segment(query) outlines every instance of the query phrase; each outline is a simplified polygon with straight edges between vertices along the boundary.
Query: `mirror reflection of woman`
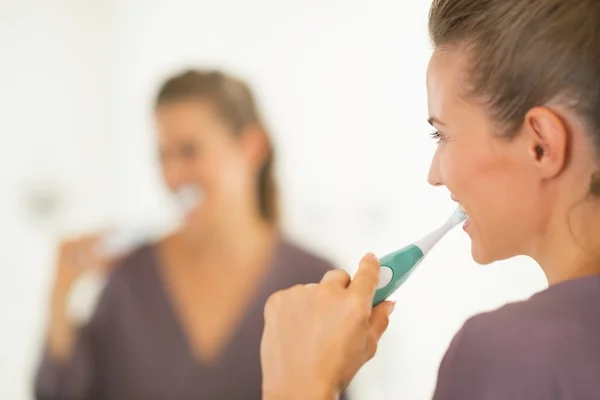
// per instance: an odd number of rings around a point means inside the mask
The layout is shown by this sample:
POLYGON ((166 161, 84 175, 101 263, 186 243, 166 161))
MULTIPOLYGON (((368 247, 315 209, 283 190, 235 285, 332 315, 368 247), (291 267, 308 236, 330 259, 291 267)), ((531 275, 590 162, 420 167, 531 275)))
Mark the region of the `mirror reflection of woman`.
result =
POLYGON ((263 328, 263 306, 270 293, 289 286, 319 281, 332 266, 325 260, 286 240, 278 227, 277 200, 273 175, 273 149, 249 88, 240 80, 217 71, 198 71, 192 70, 173 77, 164 83, 157 96, 155 112, 158 145, 164 182, 173 193, 192 184, 203 193, 201 202, 188 213, 180 229, 163 240, 140 247, 115 266, 92 251, 99 238, 92 236, 63 243, 60 249, 51 305, 47 343, 36 381, 36 396, 38 400, 229 399, 261 399, 260 339, 263 328), (66 298, 78 276, 89 266, 97 268, 114 268, 91 321, 79 329, 66 314, 66 298))

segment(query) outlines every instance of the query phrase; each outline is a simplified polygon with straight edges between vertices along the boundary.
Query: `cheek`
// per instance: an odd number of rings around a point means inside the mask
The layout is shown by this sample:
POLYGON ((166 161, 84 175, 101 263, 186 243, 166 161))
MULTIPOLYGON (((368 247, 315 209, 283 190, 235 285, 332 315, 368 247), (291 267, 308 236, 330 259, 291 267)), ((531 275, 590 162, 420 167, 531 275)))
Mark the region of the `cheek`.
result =
POLYGON ((512 198, 514 193, 523 193, 524 180, 520 175, 518 166, 510 163, 508 159, 492 155, 487 152, 477 152, 474 147, 462 149, 448 147, 440 156, 440 165, 443 182, 456 197, 468 207, 477 208, 488 205, 499 205, 504 204, 508 205, 507 201, 512 198))
POLYGON ((505 206, 505 194, 510 191, 511 183, 506 174, 497 161, 489 157, 470 150, 447 147, 440 157, 440 166, 444 184, 464 206, 472 218, 472 223, 490 225, 497 215, 503 213, 501 209, 505 206))
POLYGON ((196 178, 203 181, 209 182, 213 180, 217 177, 219 172, 222 168, 221 163, 218 157, 203 156, 198 158, 190 163, 190 168, 194 173, 196 178))
POLYGON ((440 150, 440 173, 444 184, 449 190, 453 194, 462 202, 466 203, 468 198, 472 197, 477 185, 474 181, 477 177, 478 171, 476 166, 477 162, 468 152, 454 146, 446 144, 444 148, 440 150))
POLYGON ((536 212, 536 198, 531 180, 523 168, 506 157, 472 151, 460 151, 456 150, 444 153, 441 159, 441 167, 445 185, 464 205, 471 218, 472 228, 470 232, 473 240, 475 250, 484 251, 489 256, 510 256, 519 251, 518 247, 524 242, 531 230, 532 215, 536 212))
POLYGON ((210 189, 223 193, 234 191, 241 185, 245 177, 245 170, 243 162, 238 154, 234 151, 223 151, 218 153, 216 152, 197 165, 198 178, 203 180, 210 189))

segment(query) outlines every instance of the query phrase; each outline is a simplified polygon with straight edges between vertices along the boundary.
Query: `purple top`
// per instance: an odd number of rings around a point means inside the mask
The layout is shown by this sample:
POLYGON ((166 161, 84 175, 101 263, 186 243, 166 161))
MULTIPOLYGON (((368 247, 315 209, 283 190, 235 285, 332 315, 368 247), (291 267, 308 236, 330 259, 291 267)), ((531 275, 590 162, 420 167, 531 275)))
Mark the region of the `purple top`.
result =
POLYGON ((240 322, 235 333, 217 362, 205 364, 192 354, 163 282, 153 247, 145 245, 125 260, 112 275, 90 323, 80 331, 74 356, 68 364, 60 364, 46 353, 43 357, 36 380, 35 391, 37 400, 131 400, 144 399, 159 400, 238 399, 261 400, 260 342, 263 329, 263 307, 269 295, 278 290, 298 284, 318 282, 333 265, 283 240, 276 246, 272 268, 268 271, 240 322))
POLYGON ((468 320, 453 340, 441 364, 434 400, 600 400, 600 276, 591 276, 557 284, 533 296, 526 301, 509 304, 497 310, 476 316, 468 320))

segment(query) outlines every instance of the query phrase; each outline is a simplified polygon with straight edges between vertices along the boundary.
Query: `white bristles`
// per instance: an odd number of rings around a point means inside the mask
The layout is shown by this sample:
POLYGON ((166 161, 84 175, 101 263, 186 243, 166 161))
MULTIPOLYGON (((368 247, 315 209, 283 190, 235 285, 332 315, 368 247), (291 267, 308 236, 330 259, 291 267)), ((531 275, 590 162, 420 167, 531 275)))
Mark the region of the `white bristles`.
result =
POLYGON ((461 222, 465 221, 468 217, 462 205, 459 205, 455 211, 448 220, 446 224, 451 228, 455 226, 461 222))
POLYGON ((180 212, 182 216, 186 215, 197 207, 202 203, 203 199, 203 193, 202 189, 195 185, 191 184, 182 187, 176 192, 174 198, 180 212))
POLYGON ((441 226, 437 229, 427 235, 420 240, 414 243, 416 245, 422 250, 423 254, 427 254, 442 238, 445 234, 461 222, 465 221, 468 217, 463 208, 459 204, 459 206, 446 222, 441 226))

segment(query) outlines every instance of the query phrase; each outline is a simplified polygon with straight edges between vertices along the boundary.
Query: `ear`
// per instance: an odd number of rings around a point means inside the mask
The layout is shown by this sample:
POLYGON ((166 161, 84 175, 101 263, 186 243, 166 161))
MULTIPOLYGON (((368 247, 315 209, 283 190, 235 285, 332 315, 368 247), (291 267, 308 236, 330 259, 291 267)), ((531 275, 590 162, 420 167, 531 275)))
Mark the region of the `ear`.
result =
POLYGON ((528 112, 525 117, 524 127, 529 134, 529 141, 528 157, 534 164, 543 178, 552 178, 561 173, 566 166, 568 158, 570 132, 566 123, 557 113, 546 107, 535 107, 528 112))
POLYGON ((269 151, 269 141, 266 135, 258 125, 249 125, 244 131, 242 138, 242 146, 245 157, 249 165, 258 170, 264 163, 269 151))

